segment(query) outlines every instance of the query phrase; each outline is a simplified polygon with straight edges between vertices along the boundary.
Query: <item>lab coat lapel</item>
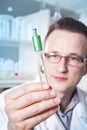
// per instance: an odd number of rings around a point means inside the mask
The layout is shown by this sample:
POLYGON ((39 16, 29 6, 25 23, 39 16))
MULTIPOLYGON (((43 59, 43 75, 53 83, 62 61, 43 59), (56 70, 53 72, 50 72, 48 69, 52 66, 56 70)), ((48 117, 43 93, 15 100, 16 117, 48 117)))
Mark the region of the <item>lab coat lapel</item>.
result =
POLYGON ((46 120, 45 123, 47 130, 65 130, 65 129, 60 120, 59 119, 55 113, 54 115, 53 115, 46 120))

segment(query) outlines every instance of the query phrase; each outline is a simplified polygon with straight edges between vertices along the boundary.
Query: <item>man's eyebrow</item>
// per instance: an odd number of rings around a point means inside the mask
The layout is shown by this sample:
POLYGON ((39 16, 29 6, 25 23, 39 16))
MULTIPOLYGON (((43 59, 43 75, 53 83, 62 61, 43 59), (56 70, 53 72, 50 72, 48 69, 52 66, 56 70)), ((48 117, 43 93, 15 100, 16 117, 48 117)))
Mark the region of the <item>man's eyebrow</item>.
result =
MULTIPOLYGON (((72 56, 70 55, 74 56, 83 57, 81 55, 74 52, 72 52, 66 55, 67 56, 72 56)), ((57 54, 62 55, 59 51, 50 51, 45 53, 53 53, 57 54)))
POLYGON ((46 53, 58 53, 59 55, 59 52, 57 51, 50 51, 46 53))
POLYGON ((71 53, 68 55, 71 55, 81 57, 81 55, 76 53, 71 53))

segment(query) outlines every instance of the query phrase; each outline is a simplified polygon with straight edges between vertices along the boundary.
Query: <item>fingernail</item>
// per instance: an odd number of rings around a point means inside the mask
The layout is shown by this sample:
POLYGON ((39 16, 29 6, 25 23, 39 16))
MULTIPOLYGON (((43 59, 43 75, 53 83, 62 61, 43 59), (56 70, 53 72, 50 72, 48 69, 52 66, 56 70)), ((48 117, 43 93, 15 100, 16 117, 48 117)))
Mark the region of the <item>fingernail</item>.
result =
POLYGON ((44 89, 48 89, 49 87, 50 86, 46 83, 44 83, 43 86, 44 89))
POLYGON ((50 93, 51 96, 55 96, 56 94, 57 93, 53 90, 51 90, 50 93))
POLYGON ((58 104, 60 103, 60 100, 57 96, 54 100, 55 103, 58 104))

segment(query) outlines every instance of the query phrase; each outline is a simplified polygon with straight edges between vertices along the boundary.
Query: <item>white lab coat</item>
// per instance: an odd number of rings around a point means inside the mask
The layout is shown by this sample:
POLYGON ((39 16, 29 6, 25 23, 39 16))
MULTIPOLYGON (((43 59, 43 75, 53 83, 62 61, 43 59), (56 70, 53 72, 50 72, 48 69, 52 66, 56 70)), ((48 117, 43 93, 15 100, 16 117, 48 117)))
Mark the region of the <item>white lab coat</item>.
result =
MULTIPOLYGON (((78 88, 77 90, 78 92, 80 101, 76 106, 73 111, 72 117, 71 121, 70 128, 69 130, 87 130, 87 93, 83 92, 82 90, 78 88)), ((58 118, 56 114, 54 114, 54 115, 47 119, 47 120, 36 126, 35 130, 65 130, 65 129, 61 122, 58 118)))
MULTIPOLYGON (((86 93, 80 89, 78 87, 77 91, 78 91, 80 101, 76 106, 73 111, 72 117, 71 121, 70 128, 69 130, 87 130, 87 93, 86 93)), ((35 127, 34 130, 65 130, 65 129, 61 122, 58 118, 56 114, 53 115, 46 120, 35 127)), ((5 107, 4 99, 4 95, 10 90, 6 91, 0 95, 0 130, 8 130, 7 126, 8 120, 6 113, 4 111, 4 105, 5 107)))

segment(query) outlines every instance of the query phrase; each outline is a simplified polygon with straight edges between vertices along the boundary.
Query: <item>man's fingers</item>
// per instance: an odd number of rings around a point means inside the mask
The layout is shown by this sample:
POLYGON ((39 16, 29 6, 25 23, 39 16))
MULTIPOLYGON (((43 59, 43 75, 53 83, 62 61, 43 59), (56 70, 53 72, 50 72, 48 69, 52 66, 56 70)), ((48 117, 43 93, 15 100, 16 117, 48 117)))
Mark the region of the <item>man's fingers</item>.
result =
POLYGON ((52 99, 40 102, 25 108, 21 110, 20 111, 19 115, 20 115, 19 119, 20 118, 24 120, 27 118, 29 118, 44 112, 48 111, 48 110, 53 108, 57 106, 58 106, 59 102, 59 99, 58 101, 54 101, 58 99, 57 98, 53 98, 55 99, 52 99))
POLYGON ((17 111, 9 111, 9 115, 14 119, 19 122, 28 119, 26 118, 30 118, 39 114, 47 111, 57 106, 58 106, 58 105, 60 102, 58 98, 54 98, 52 99, 43 101, 32 105, 24 108, 25 109, 15 110, 17 111), (13 114, 12 112, 13 112, 15 113, 13 114), (13 116, 14 117, 11 116, 12 114, 13 116))
POLYGON ((55 97, 56 97, 56 92, 52 90, 44 90, 46 91, 33 92, 27 93, 29 94, 24 95, 19 98, 15 100, 13 100, 7 103, 8 107, 10 107, 10 109, 12 109, 15 110, 13 109, 19 110, 17 109, 22 109, 35 103, 42 102, 40 101, 51 99, 55 97), (10 104, 14 104, 15 105, 10 105, 10 104))
POLYGON ((49 88, 49 85, 46 83, 34 83, 36 84, 32 83, 34 84, 30 83, 27 83, 11 91, 7 94, 5 98, 8 99, 16 99, 25 94, 29 92, 36 91, 42 91, 49 88))
POLYGON ((37 115, 30 118, 27 118, 27 119, 20 122, 16 124, 16 128, 17 126, 20 130, 27 129, 27 130, 30 129, 34 128, 35 126, 48 118, 52 115, 57 111, 58 107, 55 107, 51 109, 37 115))

